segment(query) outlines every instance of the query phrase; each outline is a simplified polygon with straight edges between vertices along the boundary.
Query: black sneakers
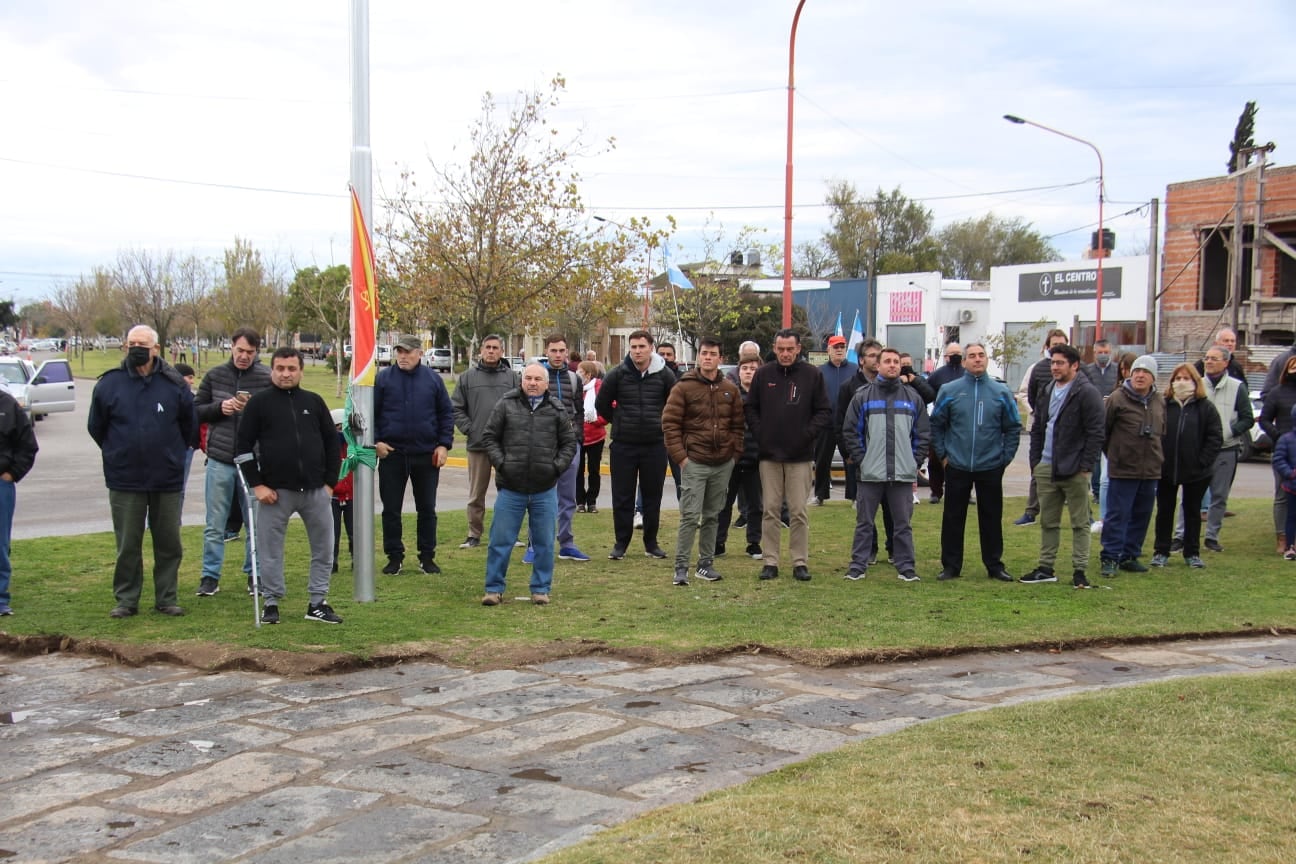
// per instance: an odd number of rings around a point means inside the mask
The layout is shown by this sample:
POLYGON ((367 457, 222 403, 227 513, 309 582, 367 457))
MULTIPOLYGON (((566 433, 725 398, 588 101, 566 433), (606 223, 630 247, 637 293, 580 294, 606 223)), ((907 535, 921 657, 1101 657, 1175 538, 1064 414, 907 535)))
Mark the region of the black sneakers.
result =
POLYGON ((388 564, 382 568, 382 574, 387 575, 397 575, 401 573, 403 563, 401 559, 389 559, 388 564))
POLYGON ((266 604, 263 609, 261 619, 261 623, 272 625, 280 623, 280 616, 277 604, 266 604))
POLYGON ((658 546, 653 546, 655 547, 645 549, 645 556, 655 559, 663 559, 667 558, 667 553, 658 546))
POLYGON ((608 555, 608 560, 621 560, 625 557, 626 551, 625 546, 615 545, 614 546, 608 555))
POLYGON ((1021 583, 1029 584, 1048 583, 1053 583, 1057 581, 1055 573, 1050 569, 1042 567, 1037 568, 1019 579, 1021 583))
POLYGON ((212 596, 219 592, 219 581, 210 577, 202 577, 197 591, 195 595, 201 597, 212 596))
POLYGON ((747 545, 745 552, 751 558, 758 560, 763 557, 763 551, 760 545, 756 543, 752 543, 747 545))
POLYGON ((480 538, 475 537, 468 537, 464 542, 459 545, 459 549, 467 549, 478 548, 481 544, 480 538))
POLYGON ((425 557, 420 559, 420 564, 422 572, 429 575, 436 575, 441 573, 441 570, 432 557, 425 557))
POLYGON ((1072 584, 1075 589, 1088 589, 1092 587, 1087 579, 1084 571, 1080 570, 1075 570, 1073 574, 1072 584))
POLYGON ((673 585, 678 586, 688 586, 688 572, 687 567, 676 567, 674 571, 673 585))
POLYGON ((961 578, 961 573, 950 568, 944 568, 937 577, 938 581, 948 581, 961 578))
POLYGON ((304 616, 306 620, 330 624, 341 624, 343 620, 334 611, 327 603, 309 605, 306 615, 304 616))

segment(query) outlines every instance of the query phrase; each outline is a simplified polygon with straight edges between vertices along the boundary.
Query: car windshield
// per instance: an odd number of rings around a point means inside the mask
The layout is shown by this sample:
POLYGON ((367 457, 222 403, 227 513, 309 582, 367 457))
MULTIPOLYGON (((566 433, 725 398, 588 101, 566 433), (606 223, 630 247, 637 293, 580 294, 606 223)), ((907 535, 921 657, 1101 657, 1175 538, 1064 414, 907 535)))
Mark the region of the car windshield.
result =
POLYGON ((4 379, 5 383, 14 384, 25 384, 27 381, 26 371, 21 365, 12 363, 0 364, 0 378, 4 379))

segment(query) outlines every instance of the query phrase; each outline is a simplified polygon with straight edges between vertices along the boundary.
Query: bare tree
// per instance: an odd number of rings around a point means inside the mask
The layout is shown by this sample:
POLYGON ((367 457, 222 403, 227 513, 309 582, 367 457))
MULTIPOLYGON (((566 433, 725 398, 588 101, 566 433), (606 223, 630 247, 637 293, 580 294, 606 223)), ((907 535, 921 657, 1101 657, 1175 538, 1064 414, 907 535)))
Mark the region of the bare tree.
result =
POLYGON ((271 337, 282 329, 285 317, 282 282, 263 259, 261 253, 248 241, 235 237, 234 246, 225 250, 222 262, 222 278, 212 292, 216 318, 226 334, 241 326, 250 326, 262 333, 268 345, 276 341, 271 337))
POLYGON ((130 325, 147 324, 157 332, 160 345, 166 346, 174 323, 180 313, 177 297, 177 266, 174 252, 169 250, 155 254, 145 249, 132 249, 120 252, 112 271, 113 288, 123 313, 130 325))
POLYGON ((180 261, 177 268, 177 289, 176 294, 178 310, 177 325, 184 324, 192 329, 193 359, 195 366, 199 365, 199 346, 204 324, 208 321, 211 307, 211 291, 213 280, 211 268, 208 262, 191 255, 180 261))

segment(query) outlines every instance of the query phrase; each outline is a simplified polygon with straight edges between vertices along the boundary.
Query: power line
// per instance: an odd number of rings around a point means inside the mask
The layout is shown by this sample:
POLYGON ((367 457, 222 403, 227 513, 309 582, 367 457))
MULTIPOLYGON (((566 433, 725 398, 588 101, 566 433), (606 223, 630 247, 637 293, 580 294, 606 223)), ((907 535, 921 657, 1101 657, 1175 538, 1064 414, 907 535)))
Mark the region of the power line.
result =
POLYGON ((346 193, 329 193, 261 187, 163 177, 55 164, 0 156, 0 161, 9 163, 122 178, 200 187, 312 197, 343 199, 347 197, 346 193))

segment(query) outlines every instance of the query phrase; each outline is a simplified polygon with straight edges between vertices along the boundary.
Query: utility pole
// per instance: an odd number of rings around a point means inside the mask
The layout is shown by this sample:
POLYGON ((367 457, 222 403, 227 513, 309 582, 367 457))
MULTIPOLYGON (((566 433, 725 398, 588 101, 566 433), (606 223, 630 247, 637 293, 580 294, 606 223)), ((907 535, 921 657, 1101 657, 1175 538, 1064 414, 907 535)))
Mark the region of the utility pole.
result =
POLYGON ((1237 334, 1239 326, 1240 300, 1242 276, 1243 228, 1243 208, 1245 181, 1246 177, 1244 170, 1249 149, 1239 148, 1235 157, 1235 171, 1237 178, 1233 234, 1231 241, 1230 266, 1230 297, 1231 329, 1237 334))
POLYGON ((1256 200, 1252 247, 1252 263, 1250 299, 1252 312, 1250 317, 1254 322, 1258 315, 1259 301, 1263 294, 1262 279, 1262 253, 1264 241, 1263 234, 1264 229, 1263 212, 1265 197, 1265 171, 1268 153, 1275 147, 1271 141, 1266 145, 1256 148, 1258 159, 1256 179, 1256 200))
POLYGON ((1159 309, 1158 277, 1160 272, 1159 263, 1159 199, 1153 198, 1150 204, 1148 289, 1147 298, 1147 319, 1150 330, 1147 336, 1148 347, 1155 352, 1160 352, 1159 309))

